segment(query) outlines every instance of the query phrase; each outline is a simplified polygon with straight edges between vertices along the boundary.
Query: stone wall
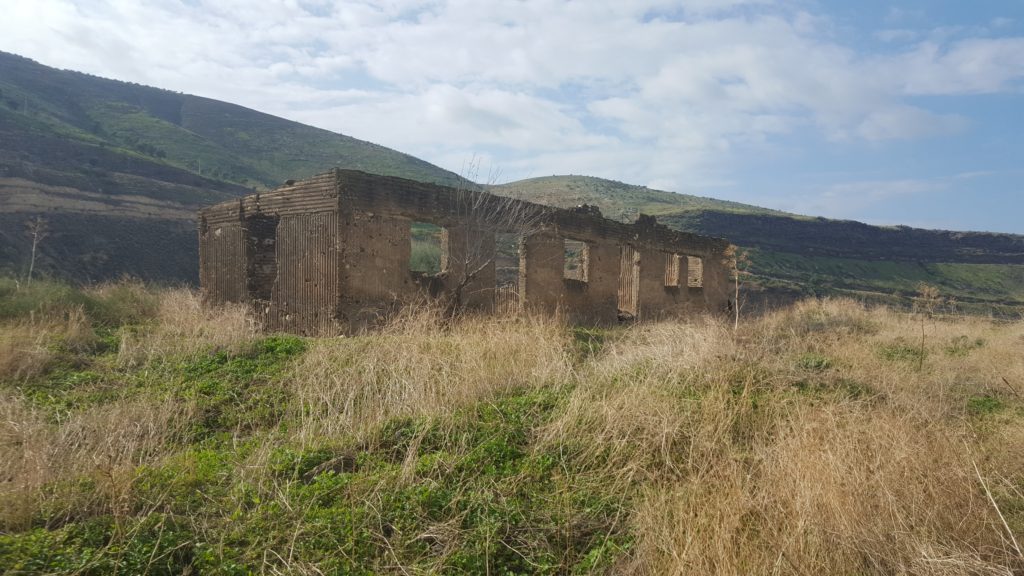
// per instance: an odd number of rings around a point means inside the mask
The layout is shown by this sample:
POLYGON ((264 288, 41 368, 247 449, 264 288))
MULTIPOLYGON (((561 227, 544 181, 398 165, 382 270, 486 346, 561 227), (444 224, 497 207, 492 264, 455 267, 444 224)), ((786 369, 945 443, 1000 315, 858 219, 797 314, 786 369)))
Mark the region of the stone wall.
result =
POLYGON ((729 272, 723 262, 727 241, 674 231, 643 215, 633 225, 607 220, 593 207, 562 210, 496 196, 353 171, 337 170, 271 191, 216 205, 200 211, 200 275, 205 296, 209 302, 249 302, 268 329, 310 334, 327 334, 358 330, 375 325, 405 304, 436 298, 450 305, 483 312, 519 310, 564 314, 572 323, 609 324, 625 319, 646 320, 706 311, 717 312, 727 309, 729 272), (410 271, 412 222, 430 223, 442 227, 441 272, 433 276, 410 271), (519 238, 519 285, 496 290, 496 235, 509 232, 519 238), (687 258, 700 258, 704 267, 699 287, 687 285, 687 258), (567 265, 567 239, 572 247, 567 265))

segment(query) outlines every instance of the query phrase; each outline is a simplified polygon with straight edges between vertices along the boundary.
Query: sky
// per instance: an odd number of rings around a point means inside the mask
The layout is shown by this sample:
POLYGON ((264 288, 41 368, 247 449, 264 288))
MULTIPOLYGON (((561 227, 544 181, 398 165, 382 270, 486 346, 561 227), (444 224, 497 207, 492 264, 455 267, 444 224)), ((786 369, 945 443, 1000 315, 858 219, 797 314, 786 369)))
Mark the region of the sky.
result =
POLYGON ((391 147, 476 179, 496 183, 556 174, 592 175, 660 189, 738 201, 807 215, 934 228, 1024 233, 1024 0, 683 0, 383 0, 378 2, 309 0, 0 0, 0 48, 49 65, 223 100, 391 147))

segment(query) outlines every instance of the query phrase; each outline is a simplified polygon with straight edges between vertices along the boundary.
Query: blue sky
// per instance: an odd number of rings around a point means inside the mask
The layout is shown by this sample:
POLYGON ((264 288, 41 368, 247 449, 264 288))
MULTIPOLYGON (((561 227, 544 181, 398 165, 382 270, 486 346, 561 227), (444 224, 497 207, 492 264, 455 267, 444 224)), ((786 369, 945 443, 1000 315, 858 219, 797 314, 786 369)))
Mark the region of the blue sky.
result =
POLYGON ((1024 0, 817 1, 813 0, 585 0, 389 0, 378 2, 307 0, 158 0, 6 0, 0 27, 0 49, 28 56, 46 64, 221 99, 393 147, 460 173, 476 158, 479 180, 505 181, 555 174, 588 174, 664 189, 746 202, 806 214, 890 224, 1024 233, 1024 0))

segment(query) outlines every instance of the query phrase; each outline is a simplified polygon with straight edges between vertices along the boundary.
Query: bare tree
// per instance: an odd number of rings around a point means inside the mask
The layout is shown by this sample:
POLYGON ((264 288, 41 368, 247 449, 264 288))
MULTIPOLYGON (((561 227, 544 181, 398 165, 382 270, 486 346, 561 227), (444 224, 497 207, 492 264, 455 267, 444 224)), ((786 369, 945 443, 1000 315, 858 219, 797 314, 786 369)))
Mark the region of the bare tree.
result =
POLYGON ((26 222, 26 233, 31 239, 31 247, 29 268, 27 273, 26 286, 30 285, 32 280, 36 258, 38 245, 43 240, 49 235, 49 229, 48 222, 43 218, 38 216, 33 219, 26 222))
POLYGON ((943 303, 943 299, 938 288, 923 282, 918 284, 918 290, 917 295, 914 299, 914 307, 918 313, 920 320, 920 344, 918 352, 918 371, 922 370, 926 351, 926 324, 933 316, 936 309, 943 303))
MULTIPOLYGON (((494 195, 471 188, 473 179, 477 177, 480 163, 475 157, 464 171, 464 183, 458 187, 452 199, 456 219, 462 229, 458 234, 447 234, 447 248, 444 252, 449 261, 444 267, 451 293, 451 311, 456 314, 465 307, 469 288, 479 276, 496 262, 497 250, 493 239, 497 232, 515 234, 519 241, 543 228, 551 212, 548 208, 509 197, 494 195)), ((497 180, 499 174, 492 172, 487 179, 488 185, 493 185, 497 180)))
POLYGON ((750 269, 751 262, 748 251, 731 244, 725 251, 724 256, 723 264, 729 267, 733 278, 734 286, 734 297, 732 301, 732 311, 734 315, 734 331, 738 330, 740 317, 741 303, 740 299, 741 293, 741 288, 744 283, 745 278, 751 274, 750 269))

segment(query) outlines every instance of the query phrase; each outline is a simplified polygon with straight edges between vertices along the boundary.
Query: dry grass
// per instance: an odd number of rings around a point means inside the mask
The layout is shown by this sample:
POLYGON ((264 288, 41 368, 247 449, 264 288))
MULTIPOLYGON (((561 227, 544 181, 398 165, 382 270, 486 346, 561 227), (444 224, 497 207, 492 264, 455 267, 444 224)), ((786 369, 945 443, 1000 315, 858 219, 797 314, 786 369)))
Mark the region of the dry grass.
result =
POLYGON ((122 400, 84 410, 59 423, 50 422, 41 412, 20 399, 9 395, 0 399, 0 469, 5 470, 0 485, 0 530, 24 529, 43 512, 48 524, 61 524, 73 518, 98 514, 125 514, 131 482, 137 466, 165 455, 188 421, 188 405, 169 400, 157 402, 148 399, 122 400))
MULTIPOLYGON (((532 454, 558 456, 554 475, 567 485, 601 492, 621 502, 624 512, 602 530, 629 543, 606 571, 631 574, 1020 574, 1024 565, 1018 546, 1024 519, 1024 326, 973 318, 932 318, 867 308, 850 301, 807 302, 744 325, 735 334, 726 323, 708 319, 637 326, 608 333, 604 347, 594 355, 577 355, 570 331, 557 321, 535 318, 442 320, 435 309, 404 313, 380 332, 358 337, 308 340, 308 349, 289 364, 280 384, 289 395, 280 426, 257 432, 260 446, 229 463, 242 486, 298 519, 318 501, 293 502, 296 479, 275 478, 268 470, 278 448, 344 444, 373 450, 373 433, 403 416, 441 423, 466 407, 489 403, 502 394, 552 387, 561 393, 553 415, 528 435, 532 454)), ((158 394, 117 395, 56 420, 7 383, 0 404, 0 531, 18 531, 33 523, 55 525, 102 513, 124 518, 138 513, 138 466, 167 461, 182 453, 181 435, 200 418, 197 402, 158 394)), ((153 322, 121 331, 121 344, 108 369, 127 378, 165 358, 207 358, 209 350, 244 351, 257 337, 241 309, 206 310, 192 292, 163 291, 153 322)), ((68 315, 59 319, 8 322, 0 342, 0 380, 24 383, 45 373, 54 338, 88 347, 95 336, 88 318, 68 315)), ((459 546, 461 516, 432 521, 424 535, 444 544, 444 558, 459 546)), ((320 569, 290 552, 278 564, 313 574, 320 569)), ((230 524, 248 505, 238 504, 213 514, 230 524)), ((409 465, 407 485, 438 480, 426 474, 409 465)), ((217 538, 217 526, 192 520, 204 538, 217 538)), ((550 515, 555 518, 574 494, 558 494, 550 515)), ((294 534, 283 535, 293 546, 304 525, 294 519, 294 534)), ((369 492, 374 499, 388 498, 383 485, 369 492)), ((464 457, 472 445, 449 449, 464 457)), ((532 476, 516 476, 516 491, 532 476)), ((419 462, 414 442, 407 461, 419 462)))
MULTIPOLYGON (((1001 380, 1018 380, 1022 369, 1020 326, 1006 326, 969 318, 925 322, 925 361, 922 369, 911 359, 886 357, 886 348, 920 329, 920 319, 841 302, 808 303, 746 327, 733 348, 715 327, 695 327, 726 356, 700 353, 701 346, 689 346, 676 371, 662 365, 677 361, 663 354, 658 364, 641 355, 630 360, 637 374, 657 374, 662 382, 632 379, 641 385, 609 389, 600 363, 589 387, 580 387, 567 415, 575 429, 559 422, 559 440, 591 447, 587 456, 600 455, 609 471, 629 469, 630 476, 648 478, 632 519, 638 547, 623 572, 647 574, 803 574, 848 573, 901 574, 1010 574, 1024 567, 1024 560, 989 499, 974 464, 1007 493, 1023 485, 1021 440, 1024 427, 1020 412, 997 425, 967 412, 972 399, 982 397, 1021 406, 1001 380), (809 370, 799 362, 804 352, 821 359, 809 370), (976 348, 964 353, 957 345, 965 334, 976 348), (673 401, 682 389, 691 392, 673 401)), ((683 339, 701 340, 700 336, 684 333, 683 339)))
POLYGON ((85 351, 95 344, 96 335, 89 319, 79 306, 66 313, 31 315, 30 317, 0 324, 0 381, 19 381, 36 376, 44 372, 54 359, 59 348, 74 351, 85 351))
POLYGON ((328 339, 315 343, 297 364, 288 384, 296 396, 296 410, 302 423, 297 432, 305 441, 312 442, 354 434, 361 435, 394 417, 441 416, 495 394, 526 386, 538 386, 565 381, 571 371, 567 350, 567 333, 559 323, 535 318, 511 319, 468 318, 452 326, 443 319, 443 310, 425 308, 400 315, 378 333, 354 339, 328 339))
POLYGON ((615 476, 625 484, 681 474, 678 458, 680 452, 695 454, 705 449, 695 432, 716 436, 724 422, 717 411, 712 418, 706 403, 724 402, 720 394, 704 395, 706 372, 730 354, 734 347, 730 332, 721 323, 705 322, 694 324, 670 323, 639 326, 631 329, 599 357, 585 367, 562 415, 545 430, 544 441, 547 445, 561 445, 578 449, 577 460, 584 467, 600 466, 606 474, 615 476))
POLYGON ((122 331, 118 355, 118 364, 124 367, 140 366, 159 358, 190 355, 211 349, 236 352, 259 336, 256 328, 244 305, 231 305, 213 308, 205 307, 199 294, 193 291, 179 288, 166 290, 161 293, 155 312, 155 322, 137 329, 122 331))

